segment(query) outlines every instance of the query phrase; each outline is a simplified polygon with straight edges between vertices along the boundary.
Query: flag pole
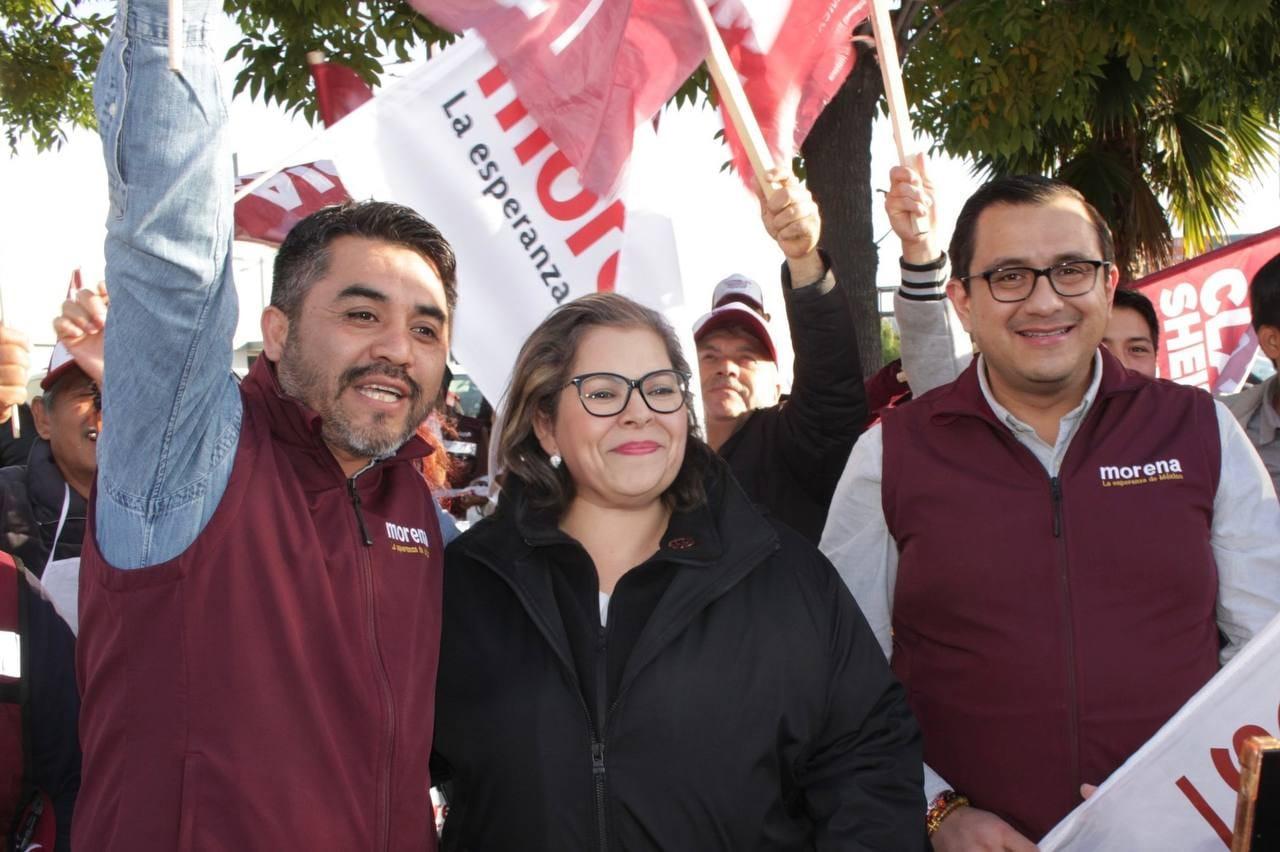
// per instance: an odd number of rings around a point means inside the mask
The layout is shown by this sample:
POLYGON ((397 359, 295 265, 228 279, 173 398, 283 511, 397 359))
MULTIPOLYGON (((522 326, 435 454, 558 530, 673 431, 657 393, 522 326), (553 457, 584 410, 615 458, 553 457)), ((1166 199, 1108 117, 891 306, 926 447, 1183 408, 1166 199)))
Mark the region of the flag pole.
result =
POLYGON ((706 0, 689 0, 706 33, 709 49, 706 61, 717 91, 736 132, 745 149, 756 179, 762 193, 767 194, 774 188, 766 175, 776 165, 747 99, 738 74, 731 61, 724 43, 707 7, 706 0))
POLYGON ((174 72, 181 72, 182 68, 183 48, 183 17, 181 0, 168 0, 168 69, 174 72))
MULTIPOLYGON (((900 165, 910 168, 917 168, 916 154, 908 148, 913 137, 894 31, 885 0, 869 0, 871 7, 871 21, 893 135, 900 165)), ((927 217, 917 217, 913 223, 917 234, 926 234, 930 227, 927 217)))

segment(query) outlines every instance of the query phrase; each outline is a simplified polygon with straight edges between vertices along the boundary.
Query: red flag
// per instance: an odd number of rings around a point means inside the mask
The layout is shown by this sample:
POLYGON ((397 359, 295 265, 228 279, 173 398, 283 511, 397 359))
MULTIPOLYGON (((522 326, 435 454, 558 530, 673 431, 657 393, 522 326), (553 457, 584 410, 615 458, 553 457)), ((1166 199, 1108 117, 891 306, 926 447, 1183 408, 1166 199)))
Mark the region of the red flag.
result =
MULTIPOLYGON (((743 0, 721 0, 711 4, 712 15, 741 78, 746 95, 778 165, 788 165, 823 109, 837 93, 853 67, 852 31, 870 12, 870 0, 743 0)), ((725 118, 726 138, 733 152, 736 169, 753 190, 753 175, 745 151, 730 121, 725 118)))
MULTIPOLYGON (((325 206, 349 201, 349 196, 338 177, 333 163, 329 161, 317 161, 284 169, 235 204, 235 238, 278 246, 295 224, 311 213, 325 206)), ((237 187, 243 186, 258 178, 257 173, 238 177, 237 187)))
POLYGON ((696 68, 706 54, 706 38, 685 0, 412 0, 413 6, 438 24, 453 30, 476 29, 514 86, 522 104, 580 174, 583 186, 605 196, 615 189, 629 156, 636 125, 651 118, 696 68))
POLYGON ((1132 283, 1154 303, 1160 326, 1158 358, 1160 377, 1222 393, 1236 391, 1247 375, 1258 344, 1251 325, 1249 285, 1258 268, 1280 253, 1280 228, 1275 228, 1168 268, 1132 283))
POLYGON ((351 69, 338 63, 324 61, 324 52, 314 51, 308 54, 309 67, 315 83, 317 104, 321 118, 326 127, 330 127, 353 110, 373 97, 372 89, 351 69))

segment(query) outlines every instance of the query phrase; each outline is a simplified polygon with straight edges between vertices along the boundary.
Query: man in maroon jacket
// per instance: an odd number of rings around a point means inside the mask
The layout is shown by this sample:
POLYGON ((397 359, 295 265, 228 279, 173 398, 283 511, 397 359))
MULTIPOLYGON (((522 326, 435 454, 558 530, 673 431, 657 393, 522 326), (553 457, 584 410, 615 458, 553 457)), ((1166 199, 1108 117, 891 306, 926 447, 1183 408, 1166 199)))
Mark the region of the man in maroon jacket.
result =
MULTIPOLYGON (((935 850, 1026 850, 1081 801, 1081 785, 1102 783, 1280 609, 1280 513, 1266 472, 1229 412, 1201 390, 1139 377, 1101 347, 1118 278, 1108 227, 1073 188, 1043 177, 1011 177, 991 182, 969 199, 959 217, 950 249, 953 271, 947 293, 981 353, 957 379, 889 412, 858 441, 837 490, 821 545, 853 591, 907 691, 925 738, 927 820, 935 850)), ((893 212, 906 220, 926 214, 922 191, 918 200, 903 196, 893 212)))
MULTIPOLYGON (((229 370, 236 315, 231 248, 232 185, 218 53, 205 41, 221 13, 217 2, 189 3, 177 35, 184 43, 180 58, 169 54, 166 0, 133 0, 117 14, 95 89, 112 202, 106 253, 112 319, 105 333, 104 435, 82 564, 77 668, 82 690, 83 783, 73 831, 76 848, 100 850, 289 849, 433 849, 435 836, 428 790, 441 605, 441 540, 432 500, 412 461, 428 451, 413 433, 439 395, 455 299, 453 252, 434 227, 406 208, 373 202, 326 208, 296 225, 277 255, 271 300, 262 317, 264 353, 239 386, 229 370)), ((64 314, 59 337, 79 359, 98 347, 105 305, 86 289, 79 316, 64 314)))

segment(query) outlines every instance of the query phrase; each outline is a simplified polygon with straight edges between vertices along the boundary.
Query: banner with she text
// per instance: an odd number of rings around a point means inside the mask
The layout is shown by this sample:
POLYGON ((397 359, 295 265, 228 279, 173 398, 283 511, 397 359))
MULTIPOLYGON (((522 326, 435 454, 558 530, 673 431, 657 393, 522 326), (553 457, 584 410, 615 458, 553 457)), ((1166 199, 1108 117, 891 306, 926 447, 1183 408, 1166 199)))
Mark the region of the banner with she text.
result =
POLYGON ((661 178, 645 174, 646 152, 654 143, 651 127, 640 127, 629 177, 615 195, 603 198, 583 188, 569 162, 528 114, 508 80, 478 38, 468 37, 356 110, 328 131, 328 149, 351 196, 397 201, 412 207, 440 228, 458 256, 459 303, 454 329, 454 352, 487 397, 496 401, 503 391, 519 348, 531 330, 556 306, 589 292, 617 290, 663 312, 684 302, 671 223, 660 207, 661 178))
POLYGON ((1039 843, 1040 852, 1095 852, 1099 850, 1176 850, 1180 852, 1223 852, 1229 850, 1240 776, 1239 752, 1245 740, 1256 735, 1276 736, 1280 726, 1280 621, 1278 617, 1256 636, 1151 739, 1082 804, 1039 843))
POLYGON ((1257 339, 1251 327, 1249 284, 1257 269, 1280 252, 1280 227, 1233 243, 1136 281, 1133 286, 1145 294, 1154 304, 1161 329, 1158 356, 1160 376, 1180 383, 1194 385, 1216 393, 1230 393, 1239 389, 1248 372, 1257 348, 1257 339))

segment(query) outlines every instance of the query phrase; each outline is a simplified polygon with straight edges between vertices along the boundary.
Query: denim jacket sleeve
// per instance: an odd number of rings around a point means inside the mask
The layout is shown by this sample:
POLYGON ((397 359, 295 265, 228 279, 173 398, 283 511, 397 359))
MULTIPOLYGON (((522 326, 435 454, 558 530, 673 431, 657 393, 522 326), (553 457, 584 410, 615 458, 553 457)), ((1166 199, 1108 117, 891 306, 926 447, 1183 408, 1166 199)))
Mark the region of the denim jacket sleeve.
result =
POLYGON ((219 63, 209 42, 221 5, 205 1, 185 5, 181 72, 168 70, 167 0, 123 0, 97 74, 95 99, 111 196, 106 245, 106 278, 112 301, 105 339, 104 428, 97 447, 99 464, 95 507, 97 544, 108 563, 125 570, 166 562, 190 546, 214 512, 230 477, 242 416, 240 396, 230 369, 237 308, 230 256, 233 215, 231 162, 225 135, 226 111, 219 80, 219 63))

